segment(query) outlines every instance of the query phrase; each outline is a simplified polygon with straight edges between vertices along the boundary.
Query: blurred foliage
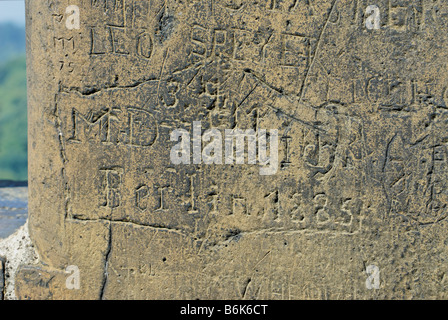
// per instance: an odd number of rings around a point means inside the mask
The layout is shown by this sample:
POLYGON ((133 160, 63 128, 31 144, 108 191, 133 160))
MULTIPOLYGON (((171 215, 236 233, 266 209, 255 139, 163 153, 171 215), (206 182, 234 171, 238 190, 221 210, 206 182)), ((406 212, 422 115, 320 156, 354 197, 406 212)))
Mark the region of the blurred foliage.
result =
POLYGON ((7 24, 9 25, 0 25, 0 180, 27 180, 27 105, 26 82, 26 70, 25 47, 21 45, 25 38, 25 34, 23 29, 7 24))
POLYGON ((0 23, 0 63, 10 60, 12 58, 25 54, 25 31, 24 27, 17 26, 11 23, 0 23))

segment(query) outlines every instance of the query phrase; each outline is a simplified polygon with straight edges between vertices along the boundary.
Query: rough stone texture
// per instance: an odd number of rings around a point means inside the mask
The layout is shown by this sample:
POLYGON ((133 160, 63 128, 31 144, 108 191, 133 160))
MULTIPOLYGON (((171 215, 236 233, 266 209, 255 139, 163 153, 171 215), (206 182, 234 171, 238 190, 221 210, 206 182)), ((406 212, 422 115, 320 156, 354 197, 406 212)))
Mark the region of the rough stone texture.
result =
POLYGON ((22 226, 13 234, 5 239, 0 239, 0 256, 4 257, 3 266, 4 284, 3 282, 4 296, 5 300, 13 300, 17 299, 15 291, 16 276, 21 268, 21 266, 36 266, 39 260, 38 256, 30 239, 28 229, 28 223, 22 226))
POLYGON ((30 178, 29 183, 30 234, 41 260, 41 266, 23 267, 17 275, 16 291, 19 298, 86 299, 396 299, 447 298, 448 111, 446 106, 448 35, 448 5, 443 0, 375 0, 381 14, 381 29, 367 30, 365 10, 372 0, 264 0, 258 1, 200 0, 83 0, 59 1, 27 0, 27 14, 30 178), (173 165, 170 161, 170 132, 177 128, 191 129, 193 121, 202 121, 203 128, 279 129, 280 167, 276 175, 260 176, 256 165, 173 165), (79 267, 81 284, 79 291, 66 289, 64 269, 71 264, 79 267), (80 7, 80 29, 68 29, 66 7, 73 4, 80 7), (379 289, 368 289, 368 266, 375 265, 380 271, 379 289))

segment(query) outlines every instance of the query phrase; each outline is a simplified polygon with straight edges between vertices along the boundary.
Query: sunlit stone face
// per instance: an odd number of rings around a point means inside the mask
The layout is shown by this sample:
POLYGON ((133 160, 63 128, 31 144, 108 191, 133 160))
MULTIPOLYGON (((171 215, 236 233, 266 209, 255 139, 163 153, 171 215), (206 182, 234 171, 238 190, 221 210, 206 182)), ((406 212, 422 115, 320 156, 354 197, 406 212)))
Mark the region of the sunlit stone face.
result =
POLYGON ((27 1, 30 145, 30 232, 43 264, 37 268, 23 268, 18 275, 17 292, 21 298, 160 299, 254 299, 446 297, 446 288, 430 272, 445 273, 447 197, 447 122, 446 99, 447 4, 424 1, 379 1, 374 5, 361 0, 295 1, 268 0, 256 1, 124 1, 76 0, 69 2, 27 1), (422 275, 416 282, 408 278, 410 273, 422 275), (232 133, 247 132, 240 142, 232 133))

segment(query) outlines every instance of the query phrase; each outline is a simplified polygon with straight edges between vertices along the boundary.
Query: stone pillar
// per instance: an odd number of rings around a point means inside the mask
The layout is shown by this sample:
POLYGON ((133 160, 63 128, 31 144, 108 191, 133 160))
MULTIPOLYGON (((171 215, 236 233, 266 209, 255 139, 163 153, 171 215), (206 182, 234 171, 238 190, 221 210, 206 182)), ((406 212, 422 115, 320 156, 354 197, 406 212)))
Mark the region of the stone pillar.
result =
POLYGON ((446 78, 447 24, 448 5, 409 0, 404 7, 381 0, 373 7, 361 0, 286 1, 174 0, 27 0, 27 44, 29 120, 29 232, 42 264, 22 267, 17 275, 16 293, 19 298, 70 299, 305 299, 409 298, 446 298, 447 216, 448 191, 446 78))

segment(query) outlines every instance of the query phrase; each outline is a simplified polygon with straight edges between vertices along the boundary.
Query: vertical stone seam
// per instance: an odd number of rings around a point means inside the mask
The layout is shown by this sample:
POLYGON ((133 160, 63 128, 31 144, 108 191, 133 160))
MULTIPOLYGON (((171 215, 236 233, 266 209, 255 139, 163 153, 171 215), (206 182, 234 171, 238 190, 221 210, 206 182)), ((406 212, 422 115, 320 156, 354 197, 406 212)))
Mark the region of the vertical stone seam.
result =
POLYGON ((113 222, 109 221, 109 234, 108 245, 105 256, 104 271, 103 280, 100 292, 100 300, 105 300, 105 290, 107 285, 108 279, 108 272, 109 260, 112 247, 112 223, 113 222))

